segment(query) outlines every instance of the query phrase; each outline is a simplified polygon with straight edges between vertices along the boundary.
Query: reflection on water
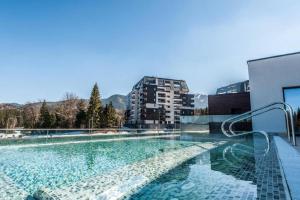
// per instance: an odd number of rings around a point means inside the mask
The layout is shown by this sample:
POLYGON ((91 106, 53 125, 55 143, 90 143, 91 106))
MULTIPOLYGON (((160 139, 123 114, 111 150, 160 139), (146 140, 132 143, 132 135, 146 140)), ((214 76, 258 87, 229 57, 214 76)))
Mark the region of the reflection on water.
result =
POLYGON ((92 143, 89 143, 89 144, 86 148, 87 151, 85 151, 84 155, 88 171, 89 170, 93 170, 95 163, 95 162, 97 155, 97 148, 96 144, 92 143))
POLYGON ((244 144, 239 143, 236 143, 229 145, 224 148, 222 148, 222 153, 219 152, 221 151, 212 151, 210 155, 211 161, 211 169, 217 171, 219 171, 225 174, 233 176, 238 179, 241 180, 250 181, 254 181, 255 177, 254 173, 255 171, 255 161, 253 148, 253 144, 246 143, 244 144))
POLYGON ((165 152, 186 147, 192 145, 186 142, 168 140, 154 139, 142 139, 140 140, 128 140, 109 142, 92 142, 73 144, 58 145, 14 148, 2 148, 0 154, 0 171, 4 173, 15 182, 18 186, 31 193, 35 192, 38 188, 42 187, 55 188, 68 185, 81 180, 107 173, 129 164, 147 159, 165 152))
MULTIPOLYGON (((256 199, 257 195, 257 190, 256 161, 253 140, 248 139, 248 140, 236 142, 232 142, 207 152, 203 153, 175 168, 143 188, 128 199, 134 200, 153 199, 184 199, 210 199, 225 198, 256 199)), ((269 154, 264 154, 267 147, 266 143, 261 143, 260 156, 266 156, 269 154)), ((190 136, 188 140, 192 140, 190 136)))

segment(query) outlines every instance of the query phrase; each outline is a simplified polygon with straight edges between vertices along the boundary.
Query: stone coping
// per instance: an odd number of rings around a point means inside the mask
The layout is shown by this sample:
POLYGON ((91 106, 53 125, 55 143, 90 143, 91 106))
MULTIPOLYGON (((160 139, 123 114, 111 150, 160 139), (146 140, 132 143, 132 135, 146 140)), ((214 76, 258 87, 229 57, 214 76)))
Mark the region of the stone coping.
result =
POLYGON ((285 176, 286 182, 292 199, 300 199, 300 153, 290 144, 279 136, 274 136, 274 139, 277 149, 278 156, 282 167, 283 172, 285 176))
POLYGON ((108 139, 98 139, 88 140, 74 141, 56 142, 45 143, 37 144, 30 144, 16 145, 12 145, 0 146, 0 150, 3 149, 9 149, 28 148, 36 147, 49 146, 59 145, 76 144, 87 143, 106 142, 118 141, 129 140, 135 140, 157 138, 168 138, 179 137, 180 135, 173 134, 171 135, 165 135, 151 136, 147 136, 129 137, 112 138, 108 139))

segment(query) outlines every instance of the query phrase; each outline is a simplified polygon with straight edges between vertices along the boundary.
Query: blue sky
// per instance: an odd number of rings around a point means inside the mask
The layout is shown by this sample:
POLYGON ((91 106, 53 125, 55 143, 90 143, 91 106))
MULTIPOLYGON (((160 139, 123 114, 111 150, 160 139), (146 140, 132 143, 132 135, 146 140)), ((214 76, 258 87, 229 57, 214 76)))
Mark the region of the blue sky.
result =
POLYGON ((255 0, 250 1, 226 0, 97 0, 0 0, 0 102, 15 102, 22 103, 44 99, 51 101, 60 100, 66 92, 73 92, 83 98, 88 98, 93 84, 98 82, 103 98, 117 93, 127 94, 135 83, 144 75, 183 79, 187 80, 191 92, 213 94, 216 88, 230 83, 247 79, 248 75, 246 60, 285 53, 299 51, 300 36, 300 1, 294 0, 267 0, 263 1, 255 0))

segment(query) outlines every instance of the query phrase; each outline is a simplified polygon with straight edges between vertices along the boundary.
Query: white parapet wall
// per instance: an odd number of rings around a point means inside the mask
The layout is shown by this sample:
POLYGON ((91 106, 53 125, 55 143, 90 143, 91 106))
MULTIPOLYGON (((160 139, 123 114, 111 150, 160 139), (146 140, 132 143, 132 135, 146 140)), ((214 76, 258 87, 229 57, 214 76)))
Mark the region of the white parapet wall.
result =
MULTIPOLYGON (((300 52, 296 53, 288 54, 283 55, 259 59, 253 60, 248 61, 249 78, 250 84, 251 108, 255 109, 273 102, 280 101, 284 101, 283 88, 290 87, 296 87, 300 86, 300 52)), ((284 118, 284 114, 280 110, 276 111, 273 111, 257 117, 253 118, 253 130, 264 130, 270 132, 284 132, 286 129, 284 118)))

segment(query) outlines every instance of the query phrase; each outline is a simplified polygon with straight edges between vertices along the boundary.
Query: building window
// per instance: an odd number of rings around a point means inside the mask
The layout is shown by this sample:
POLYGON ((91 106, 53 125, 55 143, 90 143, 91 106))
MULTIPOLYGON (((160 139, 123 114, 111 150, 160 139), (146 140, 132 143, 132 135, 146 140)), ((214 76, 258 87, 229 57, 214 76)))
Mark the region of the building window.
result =
POLYGON ((283 92, 284 100, 287 104, 291 105, 293 109, 296 122, 295 126, 296 126, 295 130, 299 135, 300 131, 300 85, 299 87, 295 87, 283 88, 283 92))

